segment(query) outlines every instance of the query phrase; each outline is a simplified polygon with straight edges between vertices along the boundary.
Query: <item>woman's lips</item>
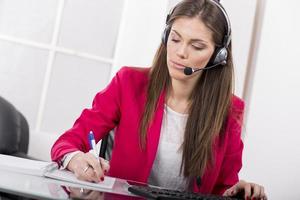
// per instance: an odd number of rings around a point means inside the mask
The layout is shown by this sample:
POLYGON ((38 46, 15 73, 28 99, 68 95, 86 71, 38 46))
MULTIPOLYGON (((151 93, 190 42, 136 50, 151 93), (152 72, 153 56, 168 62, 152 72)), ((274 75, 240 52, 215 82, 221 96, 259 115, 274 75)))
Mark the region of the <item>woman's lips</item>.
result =
POLYGON ((178 69, 183 70, 186 66, 173 61, 171 61, 174 67, 178 69))

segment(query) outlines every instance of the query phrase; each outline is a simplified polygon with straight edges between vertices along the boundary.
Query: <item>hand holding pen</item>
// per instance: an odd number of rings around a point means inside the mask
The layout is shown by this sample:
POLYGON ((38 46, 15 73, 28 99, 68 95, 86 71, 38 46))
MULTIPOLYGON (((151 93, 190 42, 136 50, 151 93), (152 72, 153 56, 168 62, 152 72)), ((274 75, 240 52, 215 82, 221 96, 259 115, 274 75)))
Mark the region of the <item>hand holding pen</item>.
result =
POLYGON ((108 171, 109 167, 109 162, 106 160, 98 156, 99 154, 98 148, 97 148, 93 132, 91 130, 89 133, 89 141, 91 150, 89 152, 93 154, 94 155, 97 160, 98 158, 98 162, 100 162, 101 167, 103 170, 103 171, 105 175, 108 171))
POLYGON ((109 162, 102 158, 99 158, 97 153, 96 142, 95 143, 94 135, 92 131, 90 131, 88 138, 88 139, 91 149, 89 152, 85 153, 81 152, 77 153, 76 154, 70 161, 67 167, 70 171, 74 172, 74 173, 78 179, 93 182, 99 182, 104 181, 104 175, 108 172, 109 168, 109 162))

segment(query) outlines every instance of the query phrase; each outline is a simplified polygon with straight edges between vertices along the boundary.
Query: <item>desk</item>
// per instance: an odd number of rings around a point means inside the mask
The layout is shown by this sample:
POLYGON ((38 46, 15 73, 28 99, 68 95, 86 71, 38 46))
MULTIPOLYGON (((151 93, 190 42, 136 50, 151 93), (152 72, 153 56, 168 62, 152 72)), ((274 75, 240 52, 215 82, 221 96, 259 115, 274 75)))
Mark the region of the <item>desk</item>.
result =
POLYGON ((121 179, 117 179, 112 189, 100 190, 88 190, 89 188, 82 189, 78 187, 78 185, 73 184, 48 178, 30 175, 23 174, 4 170, 0 170, 0 192, 17 195, 25 198, 40 199, 45 199, 66 200, 75 198, 78 199, 118 199, 124 199, 139 200, 143 198, 136 197, 130 194, 127 190, 128 184, 125 180, 121 179))

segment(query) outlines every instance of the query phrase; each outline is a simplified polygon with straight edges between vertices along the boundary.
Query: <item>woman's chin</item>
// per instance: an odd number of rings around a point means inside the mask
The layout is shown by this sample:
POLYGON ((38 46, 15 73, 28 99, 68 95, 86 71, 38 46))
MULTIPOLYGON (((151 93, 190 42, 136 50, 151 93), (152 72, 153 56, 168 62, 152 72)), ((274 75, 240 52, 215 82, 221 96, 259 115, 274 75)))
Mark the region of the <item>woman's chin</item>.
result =
POLYGON ((187 78, 188 77, 184 74, 184 70, 182 69, 171 69, 170 71, 169 69, 170 76, 171 78, 179 80, 183 80, 187 78))

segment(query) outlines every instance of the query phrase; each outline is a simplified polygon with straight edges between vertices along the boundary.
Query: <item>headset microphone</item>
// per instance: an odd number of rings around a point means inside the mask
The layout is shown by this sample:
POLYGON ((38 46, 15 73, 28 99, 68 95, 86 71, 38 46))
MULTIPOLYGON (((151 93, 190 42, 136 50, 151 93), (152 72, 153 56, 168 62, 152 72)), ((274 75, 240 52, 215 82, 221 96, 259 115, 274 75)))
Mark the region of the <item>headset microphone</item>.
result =
POLYGON ((219 65, 225 65, 226 63, 226 61, 222 61, 222 62, 217 63, 213 65, 204 67, 204 68, 195 69, 191 67, 185 67, 184 70, 184 74, 186 75, 190 75, 194 73, 195 72, 202 70, 210 69, 215 67, 219 65))

